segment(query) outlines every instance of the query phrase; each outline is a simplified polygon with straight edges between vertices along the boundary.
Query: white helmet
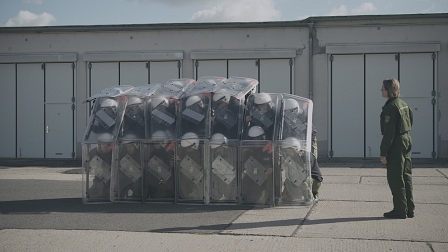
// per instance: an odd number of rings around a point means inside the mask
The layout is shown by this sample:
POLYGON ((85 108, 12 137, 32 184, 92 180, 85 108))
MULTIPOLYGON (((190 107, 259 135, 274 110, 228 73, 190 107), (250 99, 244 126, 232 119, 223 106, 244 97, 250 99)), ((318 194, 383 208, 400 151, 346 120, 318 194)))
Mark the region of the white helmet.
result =
POLYGON ((181 146, 184 147, 190 147, 190 146, 196 149, 198 148, 199 144, 199 139, 197 135, 195 133, 191 132, 188 132, 184 134, 181 141, 181 146))
POLYGON ((215 102, 222 101, 226 103, 229 103, 230 99, 230 95, 228 94, 219 93, 215 93, 213 97, 213 101, 215 102))
POLYGON ((298 111, 298 113, 302 113, 302 111, 300 107, 299 108, 299 104, 295 99, 289 98, 285 100, 284 105, 284 110, 283 108, 284 112, 286 110, 290 110, 297 109, 298 111))
POLYGON ((271 96, 266 93, 256 93, 258 94, 254 94, 254 103, 258 105, 268 103, 272 101, 271 96))
POLYGON ((253 126, 249 129, 248 134, 248 136, 252 138, 261 136, 266 133, 264 131, 260 126, 253 126))
POLYGON ((168 103, 168 99, 162 96, 158 96, 153 98, 151 104, 152 108, 156 108, 158 106, 162 104, 162 105, 167 106, 169 102, 168 103))
POLYGON ((283 149, 288 148, 292 148, 296 151, 299 151, 301 149, 301 145, 299 140, 297 138, 293 137, 288 137, 282 141, 281 146, 283 149))
POLYGON ((226 146, 227 144, 227 139, 223 134, 219 133, 215 133, 211 138, 210 143, 210 147, 213 149, 222 146, 226 146))
POLYGON ((162 143, 163 141, 162 146, 165 146, 168 140, 168 136, 165 131, 159 130, 155 132, 154 132, 151 137, 152 140, 161 141, 162 143))
POLYGON ((185 104, 186 104, 186 107, 189 107, 199 102, 201 102, 201 100, 199 96, 190 96, 187 100, 185 104))
POLYGON ((127 104, 127 106, 133 106, 131 105, 141 104, 142 102, 143 101, 139 98, 135 96, 130 96, 132 97, 129 97, 127 104))
POLYGON ((103 134, 99 135, 97 139, 98 143, 112 143, 113 139, 113 138, 112 134, 108 133, 101 133, 103 134))
POLYGON ((104 100, 101 102, 101 108, 113 107, 117 107, 117 103, 118 105, 117 101, 116 101, 113 99, 109 98, 104 100))

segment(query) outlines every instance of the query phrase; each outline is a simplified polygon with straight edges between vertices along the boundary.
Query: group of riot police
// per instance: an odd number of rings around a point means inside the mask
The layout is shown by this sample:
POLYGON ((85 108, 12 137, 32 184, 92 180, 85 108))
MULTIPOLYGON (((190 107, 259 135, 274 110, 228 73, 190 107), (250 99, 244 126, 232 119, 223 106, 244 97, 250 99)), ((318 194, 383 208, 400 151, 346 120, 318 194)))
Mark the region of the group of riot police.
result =
POLYGON ((163 84, 148 84, 141 86, 112 86, 87 99, 92 103, 90 117, 82 144, 83 154, 83 203, 108 202, 127 202, 131 201, 146 202, 224 203, 274 205, 285 204, 311 204, 315 196, 312 188, 317 186, 319 181, 312 178, 311 165, 315 159, 312 150, 312 114, 313 104, 311 100, 290 94, 256 93, 258 81, 250 78, 234 77, 202 77, 197 80, 187 79, 170 80, 163 84))

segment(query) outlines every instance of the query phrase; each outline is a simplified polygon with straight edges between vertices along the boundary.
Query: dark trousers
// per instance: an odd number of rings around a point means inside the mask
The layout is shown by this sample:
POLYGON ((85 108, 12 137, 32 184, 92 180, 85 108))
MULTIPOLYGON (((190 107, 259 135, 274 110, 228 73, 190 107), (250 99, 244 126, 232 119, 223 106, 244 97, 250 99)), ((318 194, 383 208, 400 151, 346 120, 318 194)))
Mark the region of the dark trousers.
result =
POLYGON ((412 173, 412 166, 411 155, 412 141, 410 135, 406 133, 395 137, 391 148, 387 156, 387 179, 393 198, 394 210, 401 213, 405 213, 408 211, 413 211, 415 207, 413 200, 412 173))

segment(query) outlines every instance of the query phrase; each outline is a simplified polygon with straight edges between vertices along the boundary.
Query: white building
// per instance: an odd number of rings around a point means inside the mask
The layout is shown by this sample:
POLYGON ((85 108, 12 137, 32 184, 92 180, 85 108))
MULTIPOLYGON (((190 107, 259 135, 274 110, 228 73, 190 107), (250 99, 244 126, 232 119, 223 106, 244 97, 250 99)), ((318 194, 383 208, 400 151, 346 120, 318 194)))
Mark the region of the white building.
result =
POLYGON ((312 99, 314 103, 314 123, 318 132, 319 155, 331 157, 378 157, 381 137, 379 118, 385 99, 381 97, 382 79, 399 78, 402 88, 401 97, 413 108, 415 121, 412 133, 414 158, 448 158, 448 74, 446 70, 448 63, 448 14, 417 14, 408 15, 313 17, 300 21, 244 23, 204 23, 172 24, 82 26, 23 27, 0 28, 0 130, 0 158, 62 158, 81 157, 81 142, 88 118, 89 108, 86 98, 104 88, 113 85, 142 85, 146 83, 163 83, 172 78, 196 78, 204 76, 238 76, 259 79, 259 90, 264 92, 291 93, 312 99))

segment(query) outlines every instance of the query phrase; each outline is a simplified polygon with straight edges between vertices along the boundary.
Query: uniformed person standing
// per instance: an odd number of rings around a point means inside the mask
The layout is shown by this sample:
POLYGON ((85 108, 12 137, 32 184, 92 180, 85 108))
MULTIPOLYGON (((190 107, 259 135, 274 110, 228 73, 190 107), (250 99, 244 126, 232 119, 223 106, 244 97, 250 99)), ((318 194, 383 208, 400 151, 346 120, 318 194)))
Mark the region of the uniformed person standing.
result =
POLYGON ((383 136, 380 148, 381 163, 386 164, 387 172, 387 180, 393 196, 393 203, 394 207, 392 211, 384 213, 384 217, 391 218, 405 219, 407 215, 410 218, 414 217, 414 210, 415 206, 413 201, 412 174, 412 168, 411 153, 412 141, 409 132, 411 130, 413 122, 413 113, 409 106, 399 98, 400 92, 400 85, 398 80, 394 79, 387 79, 383 81, 382 90, 382 97, 389 99, 382 108, 381 119, 381 131, 383 136))

